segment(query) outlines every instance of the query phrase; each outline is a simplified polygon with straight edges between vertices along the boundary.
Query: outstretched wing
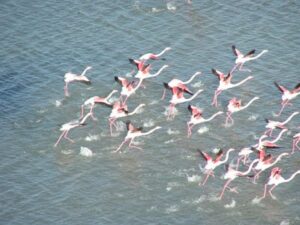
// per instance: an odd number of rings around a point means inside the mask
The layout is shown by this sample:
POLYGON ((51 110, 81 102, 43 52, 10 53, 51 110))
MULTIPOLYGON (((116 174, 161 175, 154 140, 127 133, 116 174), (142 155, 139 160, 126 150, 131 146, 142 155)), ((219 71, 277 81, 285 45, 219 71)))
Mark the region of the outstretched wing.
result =
POLYGON ((279 90, 281 92, 283 93, 288 90, 284 87, 285 86, 280 85, 276 82, 274 82, 275 85, 279 90))
POLYGON ((216 155, 216 157, 214 161, 215 162, 221 161, 220 160, 223 155, 223 151, 221 148, 216 155))
POLYGON ((197 149, 197 150, 203 158, 205 161, 211 160, 211 158, 208 154, 204 152, 199 149, 197 149))
POLYGON ((224 79, 224 74, 221 72, 215 69, 212 69, 212 73, 217 76, 219 80, 222 79, 224 79))
POLYGON ((232 45, 232 49, 235 56, 237 56, 237 57, 242 55, 242 53, 234 46, 236 45, 232 45))
POLYGON ((255 49, 254 49, 250 51, 243 57, 248 57, 253 56, 254 52, 255 54, 255 49))

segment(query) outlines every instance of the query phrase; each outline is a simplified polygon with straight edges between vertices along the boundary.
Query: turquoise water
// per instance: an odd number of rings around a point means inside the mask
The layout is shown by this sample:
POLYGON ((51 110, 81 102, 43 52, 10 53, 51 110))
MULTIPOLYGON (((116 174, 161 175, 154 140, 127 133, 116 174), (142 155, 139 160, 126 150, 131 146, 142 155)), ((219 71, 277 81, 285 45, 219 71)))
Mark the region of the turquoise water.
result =
MULTIPOLYGON (((296 177, 292 182, 278 186, 273 192, 277 200, 268 198, 258 203, 252 201, 257 196, 261 196, 270 171, 264 172, 257 185, 244 178, 237 179, 231 184, 238 187, 239 194, 226 192, 222 201, 216 199, 224 183, 221 178, 225 171, 221 167, 217 169, 215 178, 210 178, 204 187, 198 187, 198 181, 191 181, 192 176, 197 180, 204 178, 197 165, 205 163, 197 154, 198 148, 208 152, 220 147, 240 149, 256 143, 258 138, 264 131, 264 118, 274 118, 274 114, 278 112, 281 95, 274 85, 274 80, 292 89, 299 81, 299 57, 300 3, 296 1, 194 1, 191 5, 183 1, 88 1, 64 1, 57 3, 38 1, 2 1, 0 12, 1 43, 0 48, 0 108, 2 131, 0 135, 1 146, 0 169, 1 187, 0 224, 222 224, 299 224, 299 190, 300 178, 296 177), (60 134, 60 125, 80 116, 80 104, 93 95, 104 96, 113 89, 120 89, 113 76, 129 76, 133 68, 128 62, 128 58, 149 52, 158 52, 168 46, 173 49, 165 54, 166 61, 156 61, 151 64, 154 72, 166 63, 170 66, 156 78, 145 81, 145 89, 141 88, 128 102, 130 109, 141 103, 146 103, 145 111, 130 118, 137 126, 144 126, 146 131, 157 125, 163 128, 146 137, 135 140, 145 151, 125 148, 122 154, 112 154, 126 135, 123 118, 118 121, 119 130, 114 136, 110 137, 107 119, 111 109, 99 106, 95 108, 96 121, 88 120, 88 126, 72 130, 69 136, 77 142, 73 144, 63 139, 57 148, 52 147, 60 134), (186 123, 190 116, 186 104, 178 105, 175 119, 168 122, 165 113, 171 95, 160 101, 164 83, 175 77, 185 80, 197 71, 201 71, 202 75, 195 79, 191 89, 196 90, 200 88, 204 90, 192 103, 204 109, 204 118, 220 110, 226 110, 227 101, 235 95, 245 102, 258 95, 260 99, 243 112, 232 115, 235 122, 231 127, 224 127, 225 114, 209 123, 195 127, 191 139, 186 138, 186 123), (226 72, 232 68, 235 60, 230 47, 234 44, 244 53, 254 48, 259 52, 266 48, 270 51, 258 59, 245 64, 245 68, 251 69, 254 79, 237 88, 226 91, 220 95, 218 110, 210 106, 213 94, 218 85, 216 77, 211 74, 211 67, 226 72), (63 86, 63 76, 68 70, 78 74, 88 65, 93 67, 86 75, 92 79, 92 85, 70 84, 70 97, 64 99, 63 86), (87 147, 94 153, 92 157, 86 157, 80 154, 81 147, 87 147)), ((300 116, 296 116, 288 125, 289 131, 279 143, 283 147, 273 152, 275 156, 284 151, 290 152, 292 136, 299 131, 300 116)), ((300 168, 299 151, 291 157, 283 158, 278 165, 283 168, 283 176, 287 177, 300 168)), ((283 120, 299 108, 300 99, 296 98, 278 120, 283 120)), ((248 76, 249 72, 236 72, 233 79, 234 83, 248 76)), ((234 160, 234 153, 229 160, 234 160)))

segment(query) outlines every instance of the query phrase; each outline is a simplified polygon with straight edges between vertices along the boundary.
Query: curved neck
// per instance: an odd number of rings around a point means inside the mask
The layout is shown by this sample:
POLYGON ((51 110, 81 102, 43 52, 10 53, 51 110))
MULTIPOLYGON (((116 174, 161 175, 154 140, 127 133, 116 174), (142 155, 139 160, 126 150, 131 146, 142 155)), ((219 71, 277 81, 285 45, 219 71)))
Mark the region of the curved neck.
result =
POLYGON ((166 48, 165 49, 155 56, 159 57, 165 53, 165 52, 169 50, 170 49, 166 48))
POLYGON ((197 72, 193 74, 190 79, 184 82, 181 83, 186 84, 187 84, 191 82, 196 76, 201 74, 201 72, 197 72))
POLYGON ((138 110, 144 106, 145 105, 141 104, 135 108, 132 112, 127 114, 129 116, 137 113, 138 110))
POLYGON ((133 91, 134 89, 134 92, 139 88, 142 83, 143 79, 139 79, 139 81, 136 87, 134 87, 133 91))
POLYGON ((287 154, 285 153, 283 153, 279 155, 273 163, 271 163, 269 167, 271 167, 276 164, 280 159, 281 161, 281 158, 285 155, 287 154))
POLYGON ((265 53, 269 51, 265 50, 263 50, 263 51, 254 57, 249 58, 249 60, 254 60, 260 57, 265 53))
POLYGON ((295 112, 283 122, 280 124, 284 125, 290 121, 295 115, 299 114, 299 112, 295 112))
POLYGON ((110 98, 115 92, 116 94, 116 91, 114 90, 106 97, 105 98, 106 100, 110 98))
POLYGON ((159 69, 155 74, 151 74, 147 77, 149 78, 150 77, 155 77, 159 75, 166 67, 167 69, 167 66, 165 65, 159 69))
POLYGON ((160 127, 156 127, 152 129, 147 132, 140 134, 143 135, 147 135, 152 133, 156 130, 161 128, 160 127))
POLYGON ((218 115, 224 113, 220 111, 214 114, 209 118, 204 121, 210 121, 216 117, 218 115))
POLYGON ((90 68, 91 67, 86 67, 85 69, 81 74, 81 76, 85 76, 85 74, 90 68))
POLYGON ((201 93, 203 90, 201 89, 202 90, 198 90, 194 95, 189 98, 186 99, 186 101, 190 101, 194 99, 197 95, 201 93))
POLYGON ((248 172, 249 174, 254 164, 255 163, 259 161, 259 159, 255 159, 250 165, 247 171, 244 172, 239 175, 242 175, 243 176, 248 174, 248 172))
POLYGON ((255 97, 249 101, 245 106, 241 107, 241 111, 242 110, 250 106, 252 103, 253 102, 259 98, 255 97))
POLYGON ((88 119, 89 115, 90 117, 92 113, 90 111, 89 114, 88 112, 80 122, 80 124, 86 123, 84 122, 88 119))
POLYGON ((223 161, 219 161, 218 165, 225 163, 226 163, 229 157, 229 153, 232 151, 234 151, 234 149, 229 149, 226 153, 225 159, 223 161))
POLYGON ((285 178, 283 182, 288 182, 292 180, 293 178, 294 180, 294 177, 298 174, 300 174, 300 170, 297 171, 293 174, 292 174, 290 178, 286 179, 285 178))
POLYGON ((284 132, 286 132, 285 128, 284 130, 282 130, 274 140, 270 141, 271 143, 275 143, 280 139, 284 132))
POLYGON ((235 87, 240 85, 244 83, 253 77, 250 76, 241 81, 235 84, 232 84, 231 87, 235 87))

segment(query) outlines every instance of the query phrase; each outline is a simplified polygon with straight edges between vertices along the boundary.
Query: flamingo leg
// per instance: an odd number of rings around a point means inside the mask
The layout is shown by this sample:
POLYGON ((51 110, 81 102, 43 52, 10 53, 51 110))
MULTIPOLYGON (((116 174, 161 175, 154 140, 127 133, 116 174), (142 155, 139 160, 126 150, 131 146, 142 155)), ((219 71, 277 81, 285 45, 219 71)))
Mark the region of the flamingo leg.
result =
POLYGON ((231 116, 233 114, 231 112, 227 112, 227 116, 226 120, 225 125, 228 125, 229 119, 233 125, 234 122, 231 116))
POLYGON ((62 132, 54 146, 55 147, 57 147, 58 144, 64 135, 66 131, 66 130, 62 132))
POLYGON ((206 183, 208 179, 211 174, 211 172, 209 172, 206 176, 202 184, 200 183, 199 182, 199 187, 200 185, 204 186, 206 183))
POLYGON ((68 140, 72 143, 76 142, 67 136, 69 131, 70 130, 67 130, 64 135, 63 137, 68 140))
POLYGON ((129 148, 135 148, 140 150, 144 150, 143 149, 137 146, 132 144, 133 140, 133 138, 132 138, 129 143, 129 148))
POLYGON ((235 64, 233 68, 231 69, 230 73, 232 74, 236 69, 239 65, 240 64, 235 64))
POLYGON ((280 116, 283 110, 289 102, 290 101, 286 100, 281 103, 282 107, 281 106, 280 112, 275 116, 280 116))
POLYGON ((129 139, 125 139, 119 146, 115 151, 112 151, 115 153, 120 151, 122 146, 127 142, 129 141, 129 139))
POLYGON ((188 136, 189 138, 192 134, 192 129, 194 125, 195 124, 189 124, 188 122, 187 128, 188 132, 188 136))
POLYGON ((95 118, 93 113, 94 105, 92 105, 90 109, 90 113, 93 120, 96 120, 96 118, 95 118))
POLYGON ((227 180, 225 184, 219 197, 220 201, 221 200, 224 194, 225 190, 229 184, 232 180, 230 179, 228 180, 227 180))
POLYGON ((269 189, 269 193, 272 198, 275 199, 277 198, 272 194, 272 190, 277 186, 275 185, 273 185, 272 188, 269 189))
POLYGON ((212 104, 211 105, 215 106, 216 108, 218 104, 217 99, 219 95, 220 95, 222 91, 220 90, 216 90, 214 95, 212 104))
POLYGON ((260 200, 265 198, 267 193, 267 188, 268 184, 265 184, 264 187, 264 191, 263 195, 260 199, 260 200))
POLYGON ((113 132, 111 131, 113 131, 113 127, 111 126, 113 126, 117 129, 115 122, 115 118, 109 118, 109 119, 110 133, 112 137, 113 132))
POLYGON ((83 118, 84 112, 84 105, 81 105, 81 112, 80 119, 83 118))
POLYGON ((64 92, 66 97, 70 96, 69 95, 68 88, 68 82, 66 82, 64 88, 64 92))
POLYGON ((168 119, 171 119, 175 117, 173 117, 174 111, 174 106, 175 108, 174 104, 170 104, 168 114, 168 119))
POLYGON ((163 93, 163 94, 161 98, 162 101, 165 97, 166 91, 165 87, 163 93))
POLYGON ((253 183, 256 183, 256 180, 259 179, 259 176, 262 172, 262 170, 258 171, 260 172, 257 172, 253 179, 253 183))

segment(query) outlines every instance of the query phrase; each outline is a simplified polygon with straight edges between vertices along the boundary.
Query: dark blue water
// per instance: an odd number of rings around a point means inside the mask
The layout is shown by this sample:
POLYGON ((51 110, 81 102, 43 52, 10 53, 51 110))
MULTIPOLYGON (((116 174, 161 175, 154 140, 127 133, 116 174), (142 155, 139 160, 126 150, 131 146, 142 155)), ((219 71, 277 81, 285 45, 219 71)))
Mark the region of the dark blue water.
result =
MULTIPOLYGON (((0 164, 1 193, 0 224, 263 224, 299 224, 299 176, 289 183, 278 186, 273 192, 277 199, 268 198, 258 203, 253 199, 262 195, 270 170, 265 171, 256 185, 247 179, 239 178, 231 184, 238 187, 239 194, 226 192, 223 201, 216 200, 224 182, 221 178, 224 173, 223 167, 216 169, 216 178, 210 178, 205 187, 198 187, 198 181, 204 178, 197 165, 203 161, 196 153, 198 148, 210 153, 215 148, 235 148, 237 152, 230 157, 232 161, 240 149, 255 143, 264 130, 264 118, 272 118, 282 121, 299 108, 300 97, 294 99, 279 118, 274 117, 280 107, 281 95, 274 85, 274 81, 292 89, 299 81, 299 65, 300 27, 299 2, 295 1, 194 1, 190 4, 183 0, 160 1, 64 1, 55 3, 38 1, 10 1, 2 2, 0 12, 1 43, 0 48, 0 118, 2 130, 0 134, 1 147, 0 164), (113 89, 120 89, 113 76, 130 76, 133 66, 128 63, 128 58, 149 52, 159 52, 168 46, 173 49, 165 54, 166 61, 155 61, 152 65, 154 73, 164 64, 170 65, 160 76, 145 81, 145 89, 141 88, 128 102, 130 110, 141 103, 147 104, 143 112, 129 118, 138 126, 144 126, 146 131, 157 125, 162 126, 161 130, 137 141, 144 151, 125 148, 122 154, 111 153, 122 142, 126 132, 123 119, 118 121, 119 131, 111 138, 107 119, 111 109, 97 106, 95 110, 96 121, 90 120, 87 126, 70 131, 70 137, 75 140, 74 145, 63 139, 57 148, 52 147, 60 134, 60 125, 80 116, 80 104, 93 95, 105 96, 113 89), (205 118, 219 110, 225 111, 229 99, 235 96, 242 99, 245 103, 255 96, 261 98, 243 112, 234 114, 234 126, 224 127, 225 114, 209 123, 195 127, 191 139, 186 138, 186 123, 190 116, 186 104, 178 105, 175 120, 168 121, 165 114, 170 95, 164 100, 160 100, 163 89, 161 84, 175 78, 186 80, 197 70, 203 74, 193 82, 191 89, 196 90, 200 88, 204 90, 192 103, 202 108, 205 118), (211 67, 227 73, 235 63, 231 48, 234 43, 244 53, 254 48, 259 52, 266 48, 270 51, 254 61, 245 64, 245 68, 251 69, 254 79, 237 88, 226 91, 220 95, 218 110, 210 106, 212 96, 218 84, 216 77, 211 74, 211 67), (92 81, 92 85, 70 84, 70 97, 64 98, 63 77, 66 72, 81 73, 87 65, 94 67, 86 74, 92 81), (86 157, 80 154, 81 147, 88 147, 93 153, 93 157, 86 157)), ((299 131, 300 116, 296 116, 288 125, 289 130, 279 143, 283 148, 274 151, 273 155, 291 151, 292 136, 299 131)), ((288 177, 299 168, 299 151, 292 156, 284 158, 277 164, 283 169, 283 176, 288 177)), ((249 72, 235 72, 233 84, 247 77, 249 72)))

